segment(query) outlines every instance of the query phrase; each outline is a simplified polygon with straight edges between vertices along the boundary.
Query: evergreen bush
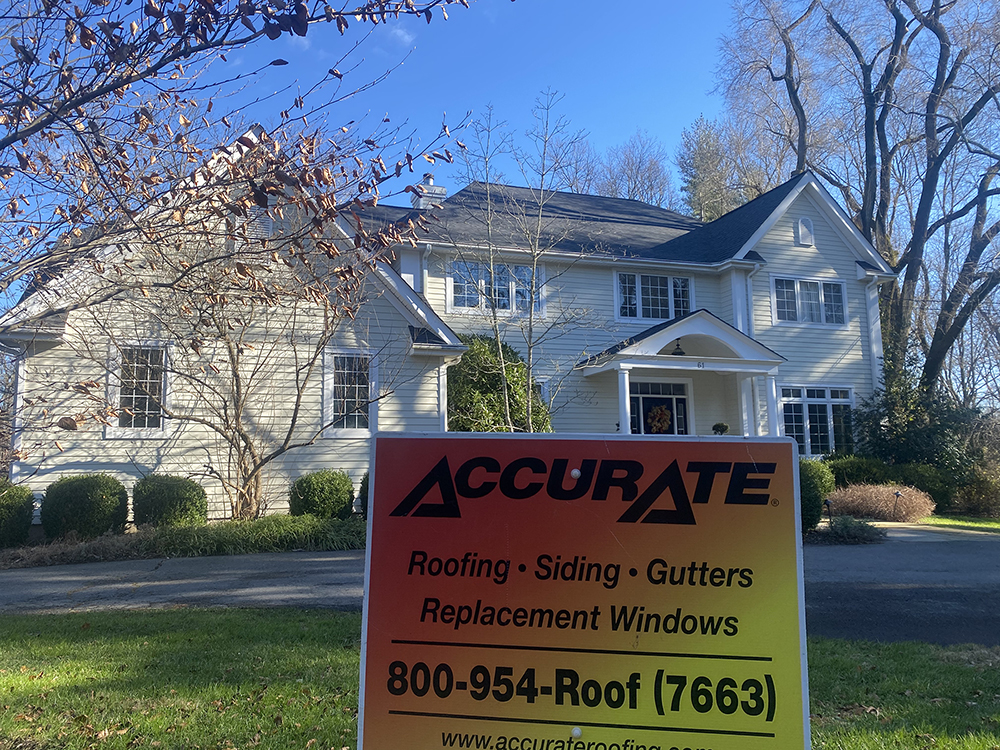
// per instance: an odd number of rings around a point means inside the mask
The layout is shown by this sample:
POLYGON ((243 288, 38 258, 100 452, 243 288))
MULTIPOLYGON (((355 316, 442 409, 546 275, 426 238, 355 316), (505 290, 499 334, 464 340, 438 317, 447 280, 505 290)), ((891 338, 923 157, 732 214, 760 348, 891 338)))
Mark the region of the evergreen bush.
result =
POLYGON ((320 518, 348 518, 353 514, 354 492, 353 484, 346 472, 327 469, 302 476, 293 482, 289 491, 289 513, 294 516, 310 514, 320 518))
POLYGON ((138 481, 133 489, 133 514, 136 525, 151 524, 156 526, 203 525, 207 523, 208 502, 205 490, 195 482, 187 478, 176 476, 151 474, 138 481))
POLYGON ((805 533, 815 528, 821 519, 824 499, 835 489, 834 475, 824 462, 802 458, 799 462, 799 480, 802 532, 805 533))
POLYGON ((831 544, 866 544, 883 542, 887 535, 886 531, 875 526, 866 521, 857 519, 851 516, 839 516, 834 518, 829 528, 821 536, 820 542, 831 544))
POLYGON ((34 511, 34 496, 30 489, 24 486, 14 485, 4 478, 0 483, 0 548, 16 547, 24 545, 28 539, 34 511))
POLYGON ((519 353, 505 342, 499 346, 491 336, 472 335, 459 337, 468 348, 459 362, 448 369, 448 430, 458 432, 501 432, 513 430, 519 432, 551 432, 549 411, 535 382, 529 389, 527 366, 519 353), (530 393, 531 425, 528 424, 528 401, 530 393), (505 382, 507 398, 504 402, 505 382))
POLYGON ((888 474, 889 468, 887 464, 880 459, 855 455, 848 455, 829 458, 825 462, 834 476, 836 487, 841 488, 854 484, 884 484, 890 481, 888 474))
POLYGON ((367 520, 368 510, 369 484, 369 473, 367 470, 363 476, 361 481, 359 490, 358 501, 360 508, 360 512, 363 518, 367 520))
POLYGON ((107 532, 122 533, 127 520, 128 506, 128 494, 123 484, 112 476, 100 474, 62 477, 47 488, 41 504, 41 522, 46 535, 51 539, 61 538, 71 531, 84 538, 94 538, 107 532))
MULTIPOLYGON (((933 465, 921 463, 905 463, 888 466, 888 482, 878 482, 904 485, 914 487, 931 496, 939 511, 950 510, 957 489, 954 475, 950 475, 933 465)), ((963 482, 966 477, 975 474, 975 466, 972 470, 962 471, 963 482)))
POLYGON ((1000 470, 994 468, 990 469, 976 466, 967 481, 955 494, 954 504, 952 509, 961 514, 985 518, 1000 518, 1000 470))

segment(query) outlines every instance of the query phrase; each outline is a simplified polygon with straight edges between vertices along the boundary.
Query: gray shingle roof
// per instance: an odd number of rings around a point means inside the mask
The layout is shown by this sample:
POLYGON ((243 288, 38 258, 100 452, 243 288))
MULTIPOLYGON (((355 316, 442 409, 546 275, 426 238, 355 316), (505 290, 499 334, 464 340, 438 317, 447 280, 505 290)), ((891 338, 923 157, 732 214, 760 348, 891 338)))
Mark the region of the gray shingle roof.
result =
MULTIPOLYGON (((548 251, 575 253, 608 253, 613 255, 643 257, 650 249, 700 226, 700 222, 671 211, 637 201, 571 193, 547 193, 541 212, 541 248, 548 251)), ((376 224, 392 221, 405 221, 423 213, 429 220, 429 232, 422 235, 427 241, 447 245, 481 245, 485 243, 487 209, 491 200, 494 211, 492 226, 493 244, 500 247, 523 248, 528 246, 527 238, 538 220, 539 202, 537 193, 529 189, 504 185, 489 185, 489 197, 484 183, 473 183, 445 200, 440 209, 410 210, 387 206, 366 209, 362 217, 376 224)))
POLYGON ((440 208, 421 210, 381 205, 364 211, 362 218, 375 226, 412 219, 422 214, 428 221, 428 231, 417 234, 427 241, 444 245, 474 246, 486 244, 487 208, 492 207, 492 243, 500 248, 527 248, 541 215, 540 249, 559 252, 597 254, 690 263, 713 264, 735 257, 746 242, 806 175, 800 175, 711 223, 705 224, 672 211, 633 200, 560 192, 548 193, 540 207, 538 191, 508 185, 473 183, 446 199, 440 208))
POLYGON ((648 256, 666 260, 716 263, 734 257, 758 229, 802 180, 809 179, 809 173, 803 173, 728 213, 716 220, 682 236, 651 249, 648 256))

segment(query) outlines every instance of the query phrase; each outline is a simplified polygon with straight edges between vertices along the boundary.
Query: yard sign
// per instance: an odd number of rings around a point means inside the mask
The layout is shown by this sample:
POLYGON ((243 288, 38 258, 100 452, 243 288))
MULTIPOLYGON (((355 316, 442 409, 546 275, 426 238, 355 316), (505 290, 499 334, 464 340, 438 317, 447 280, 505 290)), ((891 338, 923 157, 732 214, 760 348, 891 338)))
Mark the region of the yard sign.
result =
POLYGON ((802 578, 794 442, 786 439, 654 439, 382 434, 376 437, 366 572, 360 738, 364 750, 467 748, 505 750, 782 749, 808 746, 802 578))

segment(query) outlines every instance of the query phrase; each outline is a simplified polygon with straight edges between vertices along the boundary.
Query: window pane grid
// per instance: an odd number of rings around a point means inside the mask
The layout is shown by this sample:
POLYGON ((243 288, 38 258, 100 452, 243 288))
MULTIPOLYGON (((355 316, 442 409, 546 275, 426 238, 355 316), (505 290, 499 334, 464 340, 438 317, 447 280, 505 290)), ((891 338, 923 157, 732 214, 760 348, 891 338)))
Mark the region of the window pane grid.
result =
POLYGON ((635 318, 670 319, 691 313, 692 301, 691 282, 689 278, 651 275, 639 275, 628 273, 618 273, 619 317, 635 318))
POLYGON ((798 445, 798 450, 799 454, 805 454, 805 424, 803 414, 803 404, 788 403, 783 406, 783 412, 785 431, 785 435, 794 438, 798 445))
POLYGON ((799 281, 799 288, 801 299, 801 319, 806 322, 822 323, 822 310, 820 302, 819 284, 815 282, 799 281))
POLYGON ((510 310, 511 306, 511 276, 508 267, 504 265, 493 265, 492 272, 491 297, 493 303, 498 310, 510 310))
POLYGON ((851 396, 850 389, 804 388, 782 387, 781 392, 785 435, 797 441, 800 454, 815 456, 827 455, 833 452, 849 453, 853 451, 853 429, 851 405, 847 402, 851 396))
POLYGON ((669 277, 642 275, 641 280, 642 308, 643 317, 652 318, 670 318, 670 303, 669 299, 670 287, 669 277))
POLYGON ((850 406, 843 404, 831 404, 833 427, 834 451, 838 453, 850 454, 854 451, 853 436, 853 426, 850 406))
POLYGON ((364 356, 346 355, 333 355, 333 412, 337 417, 332 424, 333 428, 354 429, 369 429, 368 411, 370 400, 369 369, 369 358, 364 356))
POLYGON ((478 263, 469 263, 458 261, 453 266, 453 298, 455 307, 474 308, 479 306, 479 285, 480 271, 478 263))
POLYGON ((164 367, 164 350, 160 348, 140 347, 130 347, 122 349, 121 370, 121 382, 119 392, 119 427, 134 428, 159 428, 161 424, 161 407, 163 395, 164 367))
POLYGON ((620 305, 619 313, 621 317, 638 317, 636 278, 635 274, 624 274, 619 274, 619 283, 620 305))
POLYGON ((829 324, 843 324, 845 320, 843 296, 843 289, 840 284, 830 283, 823 283, 823 290, 825 322, 829 324))
POLYGON ((513 273, 515 285, 515 309, 524 312, 529 310, 529 301, 533 300, 532 307, 534 312, 540 312, 540 285, 537 270, 534 275, 534 286, 532 282, 532 268, 528 266, 514 266, 513 273), (532 286, 536 294, 532 295, 532 286))
POLYGON ((673 290, 673 303, 674 317, 678 317, 689 313, 691 308, 690 303, 690 297, 689 280, 685 278, 672 278, 673 290))
POLYGON ((830 453, 830 437, 828 415, 828 408, 826 404, 808 404, 810 447, 811 455, 824 455, 830 453))
POLYGON ((795 285, 793 280, 775 279, 776 312, 778 320, 792 322, 797 321, 797 314, 795 290, 795 285))
POLYGON ((789 279, 774 279, 775 314, 778 321, 801 322, 834 325, 843 325, 846 321, 846 308, 844 288, 843 284, 838 282, 825 282, 789 279))

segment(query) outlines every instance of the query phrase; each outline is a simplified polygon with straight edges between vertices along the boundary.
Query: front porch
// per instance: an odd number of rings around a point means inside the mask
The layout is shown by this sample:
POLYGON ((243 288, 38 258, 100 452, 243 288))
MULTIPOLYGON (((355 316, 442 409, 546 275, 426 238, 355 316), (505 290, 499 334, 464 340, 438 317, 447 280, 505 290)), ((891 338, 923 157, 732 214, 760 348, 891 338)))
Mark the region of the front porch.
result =
POLYGON ((586 379, 607 384, 608 374, 615 374, 618 410, 617 432, 627 434, 712 435, 714 423, 726 422, 730 434, 755 435, 778 435, 780 421, 776 380, 778 367, 784 358, 705 310, 697 310, 683 317, 657 325, 578 363, 576 367, 586 379))

